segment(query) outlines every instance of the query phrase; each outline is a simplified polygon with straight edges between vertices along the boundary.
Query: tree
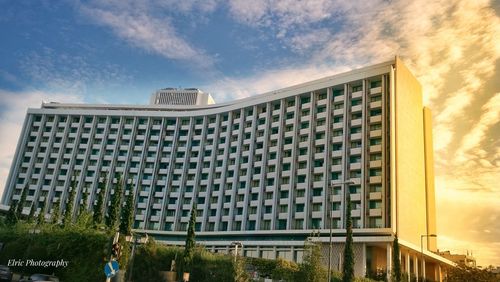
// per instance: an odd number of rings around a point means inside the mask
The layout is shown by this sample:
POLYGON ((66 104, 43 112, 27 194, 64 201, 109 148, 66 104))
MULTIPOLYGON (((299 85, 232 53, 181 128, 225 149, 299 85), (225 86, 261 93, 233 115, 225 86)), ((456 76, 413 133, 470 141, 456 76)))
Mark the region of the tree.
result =
POLYGON ((103 179, 99 184, 98 189, 99 187, 99 191, 97 195, 97 202, 93 209, 93 222, 95 226, 97 226, 103 223, 104 207, 104 195, 106 186, 107 178, 107 174, 105 174, 103 179))
POLYGON ((132 178, 131 180, 131 185, 130 185, 128 190, 128 194, 125 201, 125 205, 121 212, 120 229, 120 233, 127 235, 129 235, 131 232, 132 225, 133 221, 134 207, 134 192, 132 178))
POLYGON ((76 175, 73 175, 72 180, 70 193, 68 197, 68 201, 64 212, 63 223, 65 227, 72 224, 73 216, 73 209, 75 196, 77 187, 76 180, 76 175))
POLYGON ((470 267, 463 264, 458 264, 456 267, 452 267, 448 269, 447 276, 444 281, 447 282, 475 281, 488 282, 500 281, 496 274, 492 272, 487 269, 482 269, 475 267, 470 267))
POLYGON ((27 193, 28 191, 28 187, 26 186, 23 190, 21 194, 19 202, 17 203, 16 216, 18 220, 22 218, 22 214, 26 201, 27 193))
POLYGON ((395 282, 401 282, 401 270, 400 253, 398 240, 397 233, 394 238, 393 245, 393 254, 392 258, 393 262, 393 267, 391 275, 392 277, 392 281, 395 282))
POLYGON ((16 224, 18 220, 17 215, 17 201, 12 200, 9 210, 6 216, 5 223, 10 226, 12 226, 16 224))
POLYGON ((119 217, 121 208, 122 196, 123 186, 123 182, 121 178, 121 174, 118 173, 117 178, 117 182, 114 189, 113 190, 113 195, 111 195, 111 202, 110 206, 108 210, 108 215, 106 218, 106 224, 111 230, 115 230, 118 226, 119 217))
POLYGON ((45 201, 42 205, 42 206, 37 218, 37 225, 41 225, 45 223, 45 210, 46 204, 45 201))
POLYGON ((58 224, 60 215, 60 201, 59 199, 54 202, 53 204, 52 215, 51 222, 56 225, 58 224))
MULTIPOLYGON (((312 282, 321 282, 327 280, 327 270, 323 267, 322 262, 322 257, 320 244, 315 242, 308 242, 306 241, 303 261, 299 267, 299 271, 297 274, 297 281, 312 282)), ((313 232, 312 237, 315 236, 313 232)), ((319 237, 319 233, 317 236, 319 237)))
POLYGON ((351 205, 350 196, 348 192, 346 202, 346 239, 344 252, 343 267, 343 277, 342 282, 350 282, 354 281, 354 260, 353 245, 353 241, 351 211, 351 205))
POLYGON ((196 209, 197 207, 195 202, 192 207, 190 218, 188 226, 187 235, 183 259, 184 259, 184 266, 185 272, 189 272, 191 269, 195 248, 195 235, 196 213, 196 209))

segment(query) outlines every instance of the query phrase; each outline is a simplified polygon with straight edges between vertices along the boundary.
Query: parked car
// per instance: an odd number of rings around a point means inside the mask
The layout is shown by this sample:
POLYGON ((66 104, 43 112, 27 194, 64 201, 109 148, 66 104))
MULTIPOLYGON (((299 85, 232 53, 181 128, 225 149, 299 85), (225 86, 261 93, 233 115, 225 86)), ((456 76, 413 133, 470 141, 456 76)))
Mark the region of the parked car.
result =
POLYGON ((12 278, 13 274, 9 267, 4 265, 0 265, 0 281, 12 281, 12 278))
POLYGON ((41 282, 59 282, 59 278, 55 276, 51 275, 43 274, 34 274, 27 278, 22 279, 18 282, 30 282, 34 281, 41 282))

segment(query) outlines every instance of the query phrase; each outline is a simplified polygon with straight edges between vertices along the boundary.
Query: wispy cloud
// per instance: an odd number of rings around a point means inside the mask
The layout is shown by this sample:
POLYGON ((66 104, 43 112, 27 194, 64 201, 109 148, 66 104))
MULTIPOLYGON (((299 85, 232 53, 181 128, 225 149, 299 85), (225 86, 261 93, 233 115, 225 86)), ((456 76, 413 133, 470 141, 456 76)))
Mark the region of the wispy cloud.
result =
POLYGON ((20 60, 19 65, 21 70, 31 81, 31 86, 40 89, 50 89, 50 91, 76 93, 85 93, 89 84, 95 87, 103 86, 104 85, 109 86, 115 84, 123 83, 131 79, 130 73, 117 65, 109 63, 100 63, 96 65, 90 64, 84 54, 76 55, 72 55, 62 52, 56 52, 53 48, 45 47, 37 51, 33 51, 27 54, 20 60))
POLYGON ((180 35, 172 23, 170 13, 167 12, 176 9, 186 12, 191 11, 196 8, 204 12, 212 11, 215 7, 215 2, 209 1, 202 5, 198 5, 198 1, 191 1, 174 3, 175 1, 168 1, 164 3, 152 1, 126 1, 94 2, 89 3, 81 3, 78 7, 81 13, 89 18, 94 22, 100 25, 110 28, 115 35, 134 46, 169 59, 180 60, 193 63, 198 67, 206 70, 212 68, 214 63, 213 58, 206 54, 203 50, 196 47, 180 35), (158 15, 154 12, 156 8, 165 12, 158 15))
POLYGON ((23 92, 15 92, 5 91, 0 89, 0 101, 2 101, 2 107, 0 107, 0 132, 5 133, 0 135, 0 195, 3 193, 17 144, 28 107, 40 107, 42 101, 75 102, 84 102, 81 96, 74 94, 55 93, 39 91, 23 92))
POLYGON ((482 144, 485 140, 487 136, 488 130, 493 126, 500 123, 500 93, 497 93, 484 104, 482 108, 483 113, 480 118, 478 123, 476 123, 473 129, 462 138, 461 146, 457 149, 456 154, 455 160, 461 162, 467 159, 466 154, 475 149, 480 149, 482 144))

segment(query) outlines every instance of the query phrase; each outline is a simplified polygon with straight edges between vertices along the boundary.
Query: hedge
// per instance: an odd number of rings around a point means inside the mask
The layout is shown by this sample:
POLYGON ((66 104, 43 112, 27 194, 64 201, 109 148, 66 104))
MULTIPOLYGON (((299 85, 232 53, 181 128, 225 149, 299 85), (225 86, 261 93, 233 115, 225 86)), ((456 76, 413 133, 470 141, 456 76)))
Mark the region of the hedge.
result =
POLYGON ((47 261, 62 260, 70 261, 67 267, 45 267, 19 266, 10 268, 15 272, 27 275, 35 273, 53 274, 65 281, 100 281, 105 279, 104 271, 104 266, 109 256, 111 239, 111 235, 90 230, 72 230, 57 228, 38 229, 39 233, 30 233, 28 228, 16 228, 12 229, 0 228, 0 240, 3 244, 3 248, 0 254, 0 264, 7 265, 9 259, 16 259, 24 261, 28 259, 47 261))

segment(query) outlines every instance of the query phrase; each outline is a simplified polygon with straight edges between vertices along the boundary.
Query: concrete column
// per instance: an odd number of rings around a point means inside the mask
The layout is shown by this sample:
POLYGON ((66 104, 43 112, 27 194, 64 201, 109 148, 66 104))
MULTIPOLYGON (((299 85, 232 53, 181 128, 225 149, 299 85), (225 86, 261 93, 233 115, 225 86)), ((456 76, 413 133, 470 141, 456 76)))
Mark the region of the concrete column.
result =
POLYGON ((438 277, 437 281, 441 282, 443 281, 442 278, 442 271, 441 266, 442 265, 438 264, 438 277))
POLYGON ((419 264, 418 255, 414 255, 414 274, 416 277, 416 281, 418 282, 419 280, 419 264))
POLYGON ((366 243, 363 243, 362 246, 362 264, 363 268, 362 266, 363 271, 362 276, 365 277, 367 272, 366 257, 367 256, 366 251, 366 243))
POLYGON ((406 271, 408 279, 408 282, 412 281, 411 280, 410 277, 411 271, 410 267, 410 263, 411 257, 410 259, 410 255, 409 251, 406 255, 405 264, 406 262, 406 271))
POLYGON ((423 281, 426 281, 426 265, 425 258, 422 258, 422 266, 421 271, 422 269, 421 273, 422 272, 423 281))
POLYGON ((387 243, 386 250, 387 250, 386 261, 387 279, 390 280, 392 269, 392 256, 393 254, 392 249, 392 245, 391 243, 387 243))

